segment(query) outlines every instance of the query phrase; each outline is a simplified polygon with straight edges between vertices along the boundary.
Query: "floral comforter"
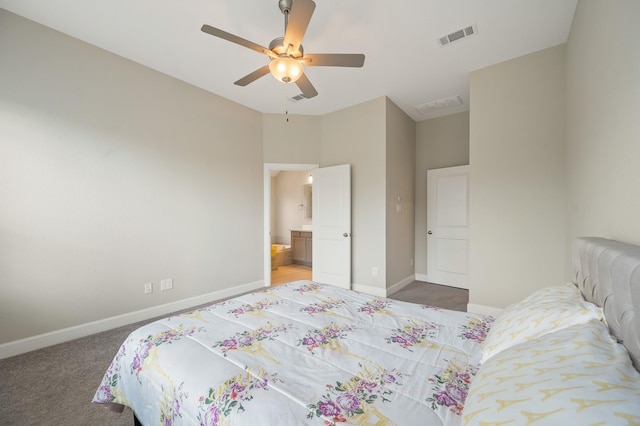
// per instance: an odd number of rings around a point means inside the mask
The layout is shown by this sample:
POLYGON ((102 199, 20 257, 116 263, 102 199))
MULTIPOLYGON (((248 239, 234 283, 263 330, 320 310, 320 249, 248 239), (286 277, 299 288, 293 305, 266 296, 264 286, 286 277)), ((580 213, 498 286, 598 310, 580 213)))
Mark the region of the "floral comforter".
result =
POLYGON ((458 425, 469 386, 478 368, 481 344, 493 321, 492 317, 452 311, 376 297, 309 281, 299 281, 214 304, 202 309, 153 322, 132 333, 122 345, 108 369, 92 402, 132 407, 142 425, 294 425, 301 424, 458 425))

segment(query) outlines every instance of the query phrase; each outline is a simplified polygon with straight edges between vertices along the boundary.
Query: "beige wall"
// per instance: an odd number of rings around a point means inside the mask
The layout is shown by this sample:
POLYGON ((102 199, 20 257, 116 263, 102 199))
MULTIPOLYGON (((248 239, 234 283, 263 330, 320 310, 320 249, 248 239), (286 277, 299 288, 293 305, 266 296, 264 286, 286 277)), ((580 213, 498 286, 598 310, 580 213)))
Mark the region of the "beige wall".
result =
POLYGON ((262 114, 241 106, 21 18, 0 9, 0 142, 0 343, 24 338, 250 283, 260 283, 263 276, 263 189, 262 114), (160 293, 159 280, 170 277, 174 279, 174 290, 160 293), (143 283, 154 282, 154 293, 143 295, 143 283))
POLYGON ((470 76, 471 109, 470 122, 470 304, 501 308, 524 297, 539 288, 564 282, 565 212, 565 46, 561 45, 473 72, 470 76))
POLYGON ((640 1, 603 1, 581 0, 578 4, 567 46, 567 180, 566 225, 567 245, 577 236, 600 236, 640 244, 640 48, 637 33, 637 20, 640 15, 640 1))
POLYGON ((427 170, 464 165, 469 165, 469 111, 418 122, 416 126, 415 178, 415 271, 417 279, 426 281, 427 267, 427 170))
POLYGON ((385 225, 385 157, 386 153, 385 124, 386 98, 383 97, 322 116, 321 167, 343 164, 351 164, 352 205, 352 282, 356 289, 360 286, 370 287, 384 293, 386 286, 385 225), (379 268, 377 277, 373 277, 371 272, 373 267, 379 268))
POLYGON ((263 125, 263 139, 264 163, 309 164, 318 164, 320 160, 322 133, 322 118, 318 116, 290 115, 277 114, 263 114, 262 121, 263 125))
POLYGON ((393 290, 393 286, 401 287, 414 280, 414 268, 412 261, 414 254, 415 205, 414 201, 415 191, 415 163, 414 158, 416 151, 416 123, 387 97, 386 104, 386 199, 385 203, 386 219, 386 288, 393 290))

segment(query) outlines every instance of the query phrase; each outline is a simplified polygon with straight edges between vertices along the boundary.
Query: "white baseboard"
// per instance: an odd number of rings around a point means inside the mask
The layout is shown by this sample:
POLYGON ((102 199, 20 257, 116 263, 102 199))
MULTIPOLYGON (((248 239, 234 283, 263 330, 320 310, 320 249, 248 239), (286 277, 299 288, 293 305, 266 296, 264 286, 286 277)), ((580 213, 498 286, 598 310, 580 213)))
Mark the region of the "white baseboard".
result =
POLYGON ((418 281, 428 282, 426 274, 422 274, 416 273, 415 276, 415 280, 418 281))
POLYGON ((416 276, 415 275, 411 275, 391 286, 386 288, 386 297, 390 296, 399 291, 416 280, 416 276))
POLYGON ((379 297, 387 297, 398 291, 414 281, 415 281, 415 277, 412 275, 398 282, 387 288, 383 288, 375 287, 367 285, 352 283, 352 288, 353 290, 379 297))
POLYGON ((495 317, 502 312, 502 309, 489 306, 473 304, 467 304, 467 312, 476 313, 484 315, 490 315, 495 317))
POLYGON ((352 285, 352 289, 356 291, 357 291, 371 295, 381 297, 386 297, 386 289, 367 285, 353 283, 352 285))
POLYGON ((254 282, 193 297, 124 314, 46 333, 6 343, 0 344, 0 359, 6 358, 94 334, 137 322, 168 314, 218 300, 234 296, 264 287, 264 280, 254 282))

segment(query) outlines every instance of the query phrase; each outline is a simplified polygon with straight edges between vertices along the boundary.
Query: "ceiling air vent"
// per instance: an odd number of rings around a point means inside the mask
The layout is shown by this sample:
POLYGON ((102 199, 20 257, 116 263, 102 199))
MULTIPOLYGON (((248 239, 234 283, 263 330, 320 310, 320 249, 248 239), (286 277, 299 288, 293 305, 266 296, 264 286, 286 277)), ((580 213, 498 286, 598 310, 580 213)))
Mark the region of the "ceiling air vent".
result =
POLYGON ((477 27, 475 23, 458 30, 451 33, 438 38, 438 42, 441 47, 446 46, 454 42, 467 38, 476 34, 477 32, 477 27))
POLYGON ((459 96, 450 97, 434 101, 420 105, 414 107, 418 113, 422 114, 426 114, 435 112, 443 109, 452 107, 462 105, 463 102, 459 96))
POLYGON ((303 99, 307 99, 306 98, 304 95, 304 94, 301 93, 297 95, 290 98, 288 99, 293 102, 297 102, 303 99))

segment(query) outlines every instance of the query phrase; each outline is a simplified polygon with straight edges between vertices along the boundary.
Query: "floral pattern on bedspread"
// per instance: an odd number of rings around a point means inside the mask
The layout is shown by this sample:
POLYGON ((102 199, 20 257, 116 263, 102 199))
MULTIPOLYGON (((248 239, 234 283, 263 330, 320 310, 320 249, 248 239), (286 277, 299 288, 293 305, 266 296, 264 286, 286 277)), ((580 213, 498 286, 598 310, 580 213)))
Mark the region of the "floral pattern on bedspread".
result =
POLYGON ((367 419, 373 414, 377 419, 379 424, 391 424, 378 410, 372 405, 379 400, 383 402, 390 402, 390 398, 394 391, 387 385, 394 384, 398 387, 402 386, 400 381, 404 375, 396 370, 386 370, 380 367, 368 367, 360 365, 361 369, 357 376, 353 376, 349 380, 326 385, 327 390, 320 401, 307 405, 311 411, 307 417, 311 419, 315 416, 327 419, 330 424, 346 423, 350 417, 357 424, 360 417, 365 417, 359 421, 368 424, 367 419))
POLYGON ((185 399, 188 398, 188 394, 182 390, 185 383, 181 383, 176 390, 172 389, 166 389, 162 386, 162 398, 160 402, 160 409, 161 413, 160 418, 160 423, 164 425, 172 425, 175 419, 182 417, 181 406, 185 399))
POLYGON ((346 303, 346 300, 336 299, 331 299, 331 298, 324 301, 306 306, 300 309, 302 311, 307 313, 311 315, 319 313, 326 313, 331 314, 335 308, 340 306, 346 303))
POLYGON ((427 341, 427 339, 432 340, 437 336, 440 325, 433 322, 429 323, 425 322, 410 321, 401 328, 396 329, 391 336, 387 338, 387 343, 392 344, 397 344, 401 347, 411 351, 413 346, 419 346, 427 341))
POLYGON ((459 337, 467 339, 473 340, 479 343, 483 343, 490 329, 494 322, 494 318, 491 316, 485 316, 483 317, 473 317, 469 319, 469 322, 460 326, 460 332, 459 337))
POLYGON ((322 284, 317 283, 313 282, 309 282, 308 284, 303 284, 293 290, 299 294, 303 294, 307 292, 311 292, 315 293, 319 292, 317 291, 322 288, 322 284))
POLYGON ((308 281, 302 281, 244 295, 188 313, 153 322, 133 332, 125 341, 109 366, 93 399, 96 403, 129 405, 143 424, 183 425, 250 424, 368 424, 374 419, 381 424, 424 425, 457 425, 470 381, 481 356, 480 345, 492 323, 491 317, 445 310, 381 298, 308 281))
POLYGON ((171 329, 155 334, 151 334, 140 340, 132 362, 130 367, 132 372, 138 377, 144 362, 152 363, 156 354, 156 348, 163 344, 170 344, 175 341, 179 340, 183 337, 193 335, 197 330, 195 326, 180 326, 177 330, 171 329))
POLYGON ((436 374, 428 380, 434 384, 434 394, 430 397, 426 398, 426 401, 431 404, 432 409, 436 410, 444 408, 452 412, 457 416, 461 415, 472 378, 476 375, 478 369, 478 365, 471 365, 466 362, 453 358, 447 365, 442 374, 436 374))
POLYGON ((231 313, 236 317, 247 314, 261 314, 263 310, 269 309, 274 306, 277 306, 283 302, 277 300, 273 300, 266 299, 250 304, 243 304, 229 311, 231 313))
POLYGON ((128 405, 125 397, 118 386, 119 384, 120 371, 122 367, 121 360, 126 354, 126 349, 127 347, 124 343, 120 348, 113 361, 108 368, 98 389, 94 398, 100 400, 101 402, 108 403, 116 401, 121 403, 124 405, 128 405))
POLYGON ((262 357, 268 358, 278 365, 280 362, 271 356, 263 347, 262 342, 267 339, 272 340, 278 337, 278 333, 286 333, 291 326, 283 324, 275 325, 269 322, 264 326, 251 331, 236 332, 234 335, 213 344, 212 347, 221 349, 222 354, 226 357, 229 351, 240 350, 257 353, 259 352, 262 357))
POLYGON ((387 299, 376 298, 362 305, 358 310, 360 312, 371 315, 375 313, 381 313, 390 314, 390 312, 386 309, 391 305, 391 301, 387 299))
POLYGON ((424 309, 428 310, 437 311, 441 310, 441 308, 435 306, 427 305, 421 305, 421 308, 424 309))
POLYGON ((264 374, 256 376, 248 372, 242 374, 238 374, 227 380, 222 385, 215 388, 210 388, 206 395, 201 395, 198 399, 199 407, 198 420, 200 425, 204 426, 209 425, 216 425, 223 422, 234 413, 241 413, 245 411, 245 405, 253 399, 256 392, 261 391, 268 391, 268 385, 270 381, 274 382, 278 379, 274 376, 267 378, 264 374))
POLYGON ((315 349, 322 348, 334 348, 338 346, 338 340, 347 338, 348 332, 354 331, 353 327, 346 324, 342 325, 335 323, 331 323, 331 324, 321 329, 310 330, 305 336, 298 340, 297 345, 305 347, 311 354, 316 354, 315 349))

